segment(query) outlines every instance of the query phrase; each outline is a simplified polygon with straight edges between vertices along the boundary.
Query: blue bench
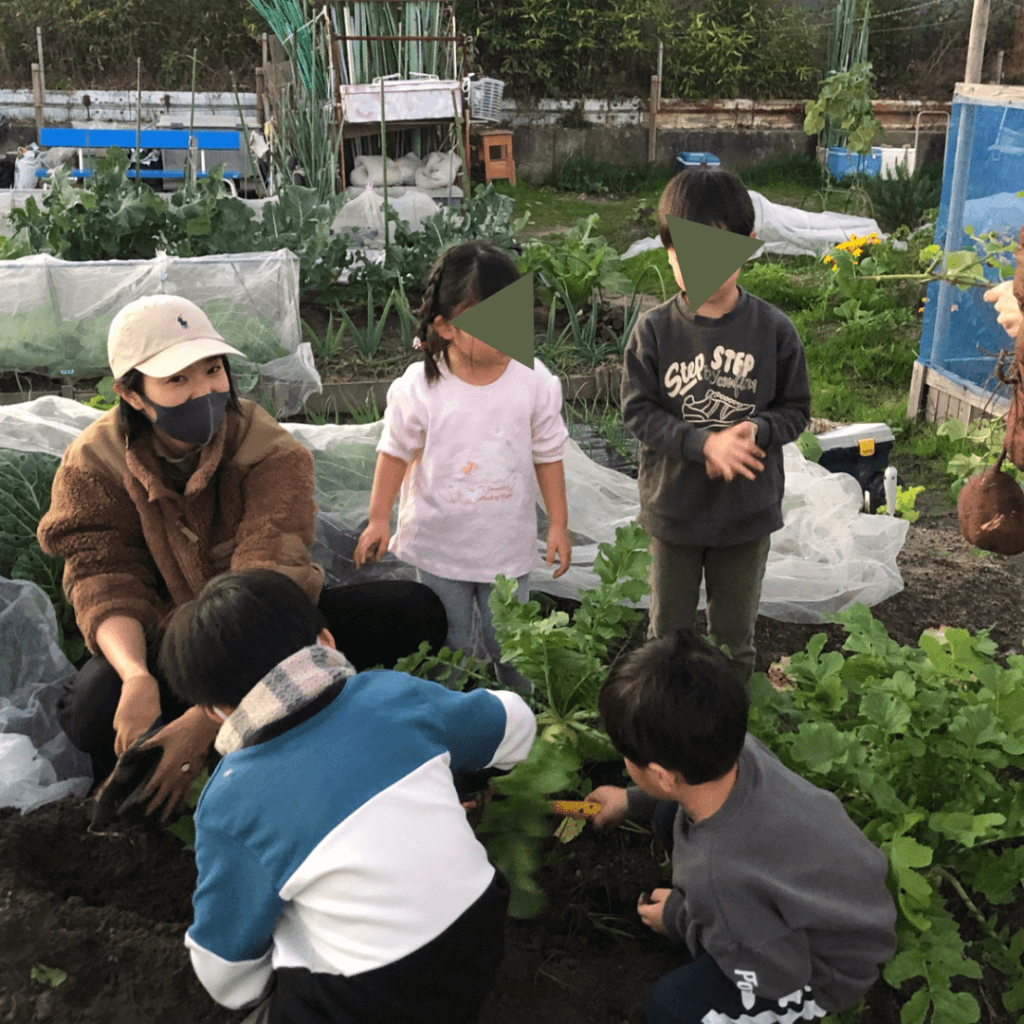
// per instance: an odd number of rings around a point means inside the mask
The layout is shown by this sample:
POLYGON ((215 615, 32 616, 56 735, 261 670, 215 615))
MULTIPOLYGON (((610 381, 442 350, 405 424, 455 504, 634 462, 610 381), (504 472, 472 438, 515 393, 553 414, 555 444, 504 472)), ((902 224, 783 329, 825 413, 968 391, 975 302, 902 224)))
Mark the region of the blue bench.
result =
MULTIPOLYGON (((40 146, 78 149, 78 167, 70 172, 72 177, 82 179, 93 175, 93 170, 84 167, 84 149, 116 146, 130 152, 138 145, 143 149, 180 150, 189 151, 190 139, 194 139, 199 154, 200 166, 196 172, 197 177, 208 177, 205 157, 206 151, 219 151, 230 150, 244 152, 242 133, 237 130, 198 131, 191 133, 186 129, 146 129, 139 131, 124 129, 40 128, 40 146)), ((133 166, 127 169, 127 176, 145 179, 184 179, 185 170, 153 169, 137 169, 133 166)), ((223 177, 235 193, 234 182, 243 178, 239 170, 224 170, 223 177)), ((47 168, 36 170, 36 177, 45 177, 50 173, 47 168)))

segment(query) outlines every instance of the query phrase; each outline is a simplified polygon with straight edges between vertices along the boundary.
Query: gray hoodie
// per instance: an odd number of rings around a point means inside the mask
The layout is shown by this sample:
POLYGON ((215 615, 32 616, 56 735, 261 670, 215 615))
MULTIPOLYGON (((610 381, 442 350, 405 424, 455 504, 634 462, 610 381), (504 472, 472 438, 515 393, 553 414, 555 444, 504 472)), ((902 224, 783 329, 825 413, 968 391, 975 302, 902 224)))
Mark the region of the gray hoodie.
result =
POLYGON ((680 293, 640 318, 626 346, 621 393, 622 415, 627 428, 641 441, 639 482, 641 510, 638 521, 654 538, 673 544, 717 547, 750 542, 781 528, 784 481, 782 446, 798 437, 807 425, 810 412, 810 393, 803 347, 793 323, 777 308, 741 289, 738 304, 721 318, 689 317, 680 293), (766 452, 765 467, 754 479, 712 480, 706 475, 702 448, 710 432, 749 420, 757 426, 757 444, 766 452))
MULTIPOLYGON (((724 805, 713 816, 696 823, 680 808, 674 822, 672 862, 674 887, 665 904, 663 921, 668 938, 686 943, 695 958, 706 951, 745 994, 778 1000, 809 985, 815 1001, 828 1012, 838 1012, 855 1003, 877 979, 880 966, 895 952, 895 906, 886 885, 888 859, 850 820, 838 799, 786 768, 758 739, 749 734, 739 758, 737 780, 724 805)), ((630 818, 649 821, 658 801, 635 788, 628 789, 630 818)))

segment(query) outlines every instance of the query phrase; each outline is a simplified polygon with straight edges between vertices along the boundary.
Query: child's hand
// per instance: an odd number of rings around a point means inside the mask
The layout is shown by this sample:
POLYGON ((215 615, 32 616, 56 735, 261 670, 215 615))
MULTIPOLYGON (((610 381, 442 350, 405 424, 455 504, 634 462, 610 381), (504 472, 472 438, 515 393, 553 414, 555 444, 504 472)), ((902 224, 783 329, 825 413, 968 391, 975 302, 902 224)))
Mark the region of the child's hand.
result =
POLYGON ((601 811, 591 819, 595 827, 600 828, 621 824, 626 820, 628 809, 626 790, 621 787, 606 785, 597 788, 584 799, 601 804, 601 811))
POLYGON ((355 569, 359 570, 365 562, 373 563, 378 562, 388 548, 390 537, 389 522, 371 520, 360 537, 353 558, 355 569))
POLYGON ((663 919, 664 905, 671 890, 667 888, 659 888, 653 890, 650 895, 650 902, 638 904, 637 910, 642 922, 659 934, 665 935, 663 919))
POLYGON ((553 573, 553 578, 557 579, 567 571, 571 564, 571 541, 567 527, 557 527, 553 525, 549 528, 547 540, 546 563, 549 566, 553 565, 557 555, 559 566, 553 573))
POLYGON ((753 480, 757 474, 763 470, 765 453, 756 445, 756 424, 746 421, 723 430, 711 433, 705 443, 703 451, 707 475, 712 479, 721 478, 728 482, 738 475, 753 480))

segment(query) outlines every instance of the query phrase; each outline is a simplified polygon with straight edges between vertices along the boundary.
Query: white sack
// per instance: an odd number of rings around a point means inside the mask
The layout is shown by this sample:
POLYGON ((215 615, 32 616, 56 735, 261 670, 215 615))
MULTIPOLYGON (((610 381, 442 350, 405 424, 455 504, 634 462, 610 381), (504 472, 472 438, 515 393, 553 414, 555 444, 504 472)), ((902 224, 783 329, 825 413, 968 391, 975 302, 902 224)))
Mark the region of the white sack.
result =
MULTIPOLYGON (((385 160, 380 156, 369 155, 356 157, 353 169, 349 177, 352 184, 359 186, 384 184, 385 160)), ((389 158, 386 162, 387 184, 399 184, 402 177, 402 172, 395 161, 389 158)))
POLYGON ((453 183, 459 172, 461 164, 457 155, 453 150, 445 153, 435 152, 429 154, 424 167, 416 171, 415 178, 415 183, 418 188, 425 189, 436 189, 443 188, 453 183))

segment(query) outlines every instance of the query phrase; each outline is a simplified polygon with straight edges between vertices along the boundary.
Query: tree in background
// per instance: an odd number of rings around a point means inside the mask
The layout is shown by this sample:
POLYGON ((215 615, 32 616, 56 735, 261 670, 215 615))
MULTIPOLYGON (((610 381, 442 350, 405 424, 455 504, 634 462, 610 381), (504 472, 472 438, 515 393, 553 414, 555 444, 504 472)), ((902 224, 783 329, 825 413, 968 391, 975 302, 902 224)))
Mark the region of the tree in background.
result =
POLYGON ((0 0, 0 67, 6 87, 31 86, 31 64, 37 61, 36 27, 42 28, 47 89, 135 88, 138 58, 142 61, 141 77, 143 89, 187 90, 191 87, 193 49, 197 50, 198 78, 201 89, 229 89, 232 71, 243 88, 254 89, 254 72, 260 58, 259 35, 268 28, 247 0, 176 0, 172 3, 158 3, 153 0, 0 0))
POLYGON ((475 36, 478 62, 482 71, 505 80, 507 93, 518 96, 647 95, 650 77, 656 67, 658 39, 665 42, 663 95, 702 98, 746 96, 757 98, 805 95, 818 74, 813 61, 819 29, 793 0, 607 0, 459 0, 456 9, 460 29, 475 36))

